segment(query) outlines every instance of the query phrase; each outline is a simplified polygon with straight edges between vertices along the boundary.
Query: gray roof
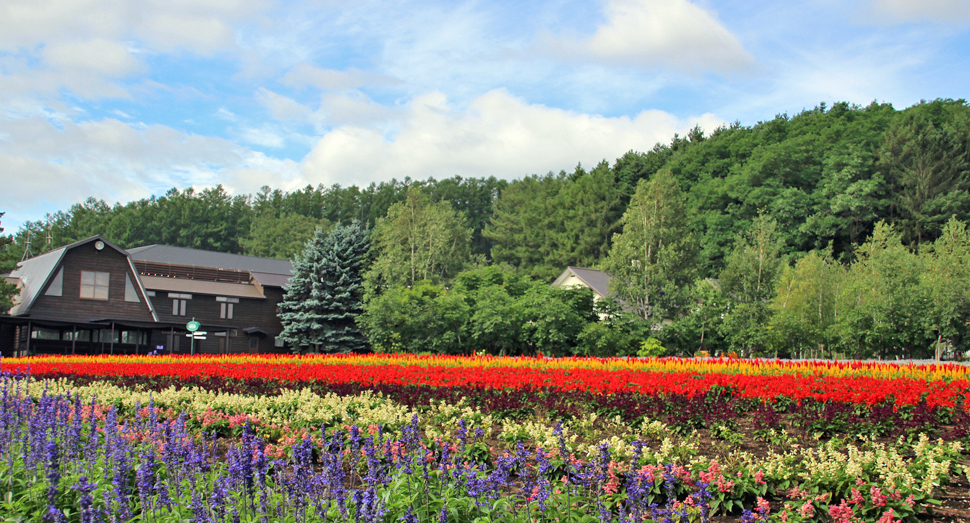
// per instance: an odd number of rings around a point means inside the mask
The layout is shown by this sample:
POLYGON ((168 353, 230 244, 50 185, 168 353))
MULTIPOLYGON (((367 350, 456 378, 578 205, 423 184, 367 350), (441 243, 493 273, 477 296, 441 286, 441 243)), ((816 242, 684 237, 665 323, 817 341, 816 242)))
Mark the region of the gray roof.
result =
POLYGON ((568 266, 566 270, 561 274, 553 284, 554 285, 564 279, 569 273, 573 274, 598 294, 604 297, 609 296, 609 282, 612 276, 602 271, 592 269, 568 266))
POLYGON ((259 284, 265 287, 286 287, 288 284, 292 274, 279 274, 251 271, 250 274, 259 284))
POLYGON ((128 252, 133 260, 156 263, 165 263, 188 266, 236 270, 283 275, 289 276, 292 272, 292 263, 288 260, 283 260, 224 253, 195 249, 162 245, 156 244, 129 249, 128 252))

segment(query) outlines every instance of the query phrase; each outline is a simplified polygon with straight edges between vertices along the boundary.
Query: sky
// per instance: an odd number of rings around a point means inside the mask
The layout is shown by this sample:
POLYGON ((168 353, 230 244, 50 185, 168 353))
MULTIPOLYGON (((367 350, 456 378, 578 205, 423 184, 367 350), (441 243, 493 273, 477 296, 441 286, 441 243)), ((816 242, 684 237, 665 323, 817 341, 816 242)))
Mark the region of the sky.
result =
POLYGON ((507 180, 614 161, 628 151, 646 151, 698 125, 707 132, 736 121, 746 126, 833 102, 890 103, 898 109, 935 98, 967 98, 970 75, 970 5, 967 0, 810 0, 793 2, 724 0, 456 1, 88 0, 0 0, 0 210, 5 234, 92 197, 122 204, 177 188, 222 186, 232 194, 253 194, 263 186, 291 191, 310 185, 364 186, 396 178, 498 177, 507 180))

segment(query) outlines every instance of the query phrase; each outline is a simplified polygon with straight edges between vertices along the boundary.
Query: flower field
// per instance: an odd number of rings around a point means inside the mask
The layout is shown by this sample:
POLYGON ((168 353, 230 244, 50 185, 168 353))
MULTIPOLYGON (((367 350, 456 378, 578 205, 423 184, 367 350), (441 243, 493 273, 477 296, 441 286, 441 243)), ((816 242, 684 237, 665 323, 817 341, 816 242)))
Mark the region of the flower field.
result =
POLYGON ((156 521, 160 522, 313 521, 796 521, 968 521, 970 401, 969 368, 956 365, 905 366, 892 364, 814 363, 730 360, 357 356, 234 356, 48 357, 0 360, 0 517, 5 521, 156 521))

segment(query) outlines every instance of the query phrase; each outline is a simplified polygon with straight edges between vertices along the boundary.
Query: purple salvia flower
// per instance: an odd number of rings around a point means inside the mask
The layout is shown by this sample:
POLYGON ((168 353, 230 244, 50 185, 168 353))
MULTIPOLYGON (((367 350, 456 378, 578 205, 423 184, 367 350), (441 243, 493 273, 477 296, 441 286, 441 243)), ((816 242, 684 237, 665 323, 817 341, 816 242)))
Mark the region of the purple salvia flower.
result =
POLYGON ((59 491, 58 485, 61 478, 57 443, 54 441, 49 441, 46 446, 47 454, 47 480, 49 485, 47 490, 48 506, 48 511, 43 518, 44 523, 59 523, 64 520, 63 514, 57 508, 57 499, 59 491))
POLYGON ((194 523, 213 523, 210 517, 207 509, 203 503, 201 498, 197 492, 193 492, 192 497, 191 506, 194 519, 193 518, 194 523))
POLYGON ((136 484, 141 502, 141 508, 142 512, 154 513, 154 509, 153 505, 156 480, 155 473, 155 456, 153 448, 149 447, 149 450, 143 454, 140 464, 136 472, 136 484))
POLYGON ((77 483, 70 488, 77 490, 80 494, 78 502, 81 523, 94 523, 96 520, 96 510, 93 505, 93 499, 92 492, 97 488, 97 484, 89 483, 87 476, 80 476, 77 483))
POLYGON ((710 509, 710 504, 709 500, 712 498, 712 494, 708 490, 708 484, 703 482, 698 482, 697 485, 699 488, 697 492, 691 496, 696 500, 695 504, 700 507, 701 513, 701 523, 707 523, 710 509))
POLYGON ((419 523, 417 516, 413 512, 413 507, 409 506, 404 516, 398 519, 403 522, 406 523, 419 523))

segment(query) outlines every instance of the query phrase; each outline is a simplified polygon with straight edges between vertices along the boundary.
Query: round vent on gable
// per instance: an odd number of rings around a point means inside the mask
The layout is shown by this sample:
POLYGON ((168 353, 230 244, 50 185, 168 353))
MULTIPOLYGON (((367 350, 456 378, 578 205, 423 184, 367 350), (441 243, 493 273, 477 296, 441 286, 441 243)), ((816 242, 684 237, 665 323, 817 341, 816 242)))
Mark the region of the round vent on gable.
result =
POLYGON ((99 251, 104 249, 105 245, 103 241, 97 240, 94 245, 97 251, 98 250, 99 251))

